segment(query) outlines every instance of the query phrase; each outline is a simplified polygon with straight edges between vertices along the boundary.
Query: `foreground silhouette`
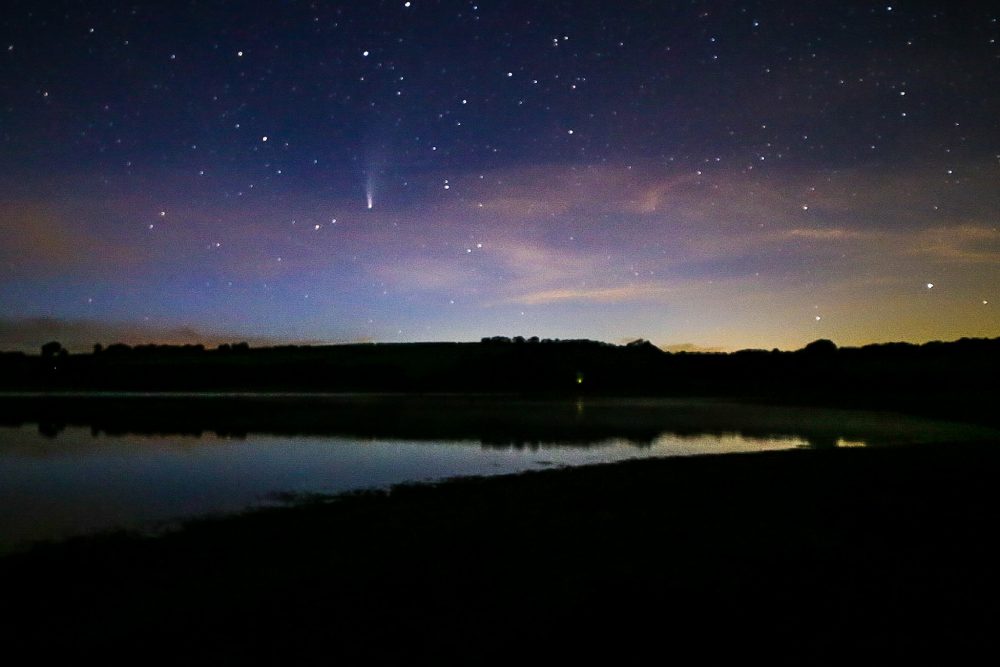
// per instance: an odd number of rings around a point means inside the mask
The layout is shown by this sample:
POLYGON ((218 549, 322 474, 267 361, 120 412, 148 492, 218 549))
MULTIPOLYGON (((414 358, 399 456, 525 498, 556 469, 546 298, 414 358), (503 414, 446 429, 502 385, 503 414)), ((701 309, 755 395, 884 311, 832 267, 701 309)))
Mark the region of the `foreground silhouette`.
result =
MULTIPOLYGON (((998 512, 999 443, 957 443, 878 449, 829 449, 647 461, 416 486, 330 498, 304 498, 295 506, 187 524, 181 531, 154 539, 125 534, 78 539, 0 558, 0 582, 12 620, 0 625, 0 638, 14 655, 30 649, 37 660, 100 656, 103 663, 152 659, 204 663, 441 663, 610 661, 741 659, 762 654, 771 662, 802 664, 859 659, 881 663, 935 657, 950 664, 995 647, 994 610, 999 580, 989 534, 998 512)), ((163 391, 452 392, 474 401, 474 394, 518 394, 544 409, 544 398, 595 395, 635 395, 744 397, 758 402, 875 406, 996 425, 1000 339, 842 349, 822 340, 796 352, 748 351, 730 354, 666 354, 645 343, 617 347, 587 341, 539 342, 490 339, 478 344, 371 345, 305 348, 112 347, 81 356, 49 344, 40 356, 2 355, 0 381, 4 389, 41 394, 0 397, 0 423, 35 421, 56 432, 67 423, 126 430, 233 429, 235 413, 250 413, 250 428, 305 433, 328 428, 437 436, 470 432, 516 439, 533 427, 530 409, 516 406, 498 420, 448 417, 408 425, 382 403, 335 416, 302 407, 332 397, 232 397, 233 403, 172 397, 163 391), (100 396, 94 390, 157 392, 153 397, 100 396)), ((627 435, 651 437, 639 419, 627 435)), ((599 420, 583 435, 604 437, 599 420)))
POLYGON ((998 458, 995 446, 952 445, 945 447, 808 451, 657 460, 394 488, 391 493, 361 493, 330 500, 306 499, 297 507, 259 511, 237 518, 196 521, 180 532, 152 540, 126 535, 81 539, 0 560, 0 581, 10 619, 0 627, 0 637, 12 655, 30 649, 35 659, 101 657, 102 663, 151 659, 224 664, 451 663, 589 660, 710 662, 714 659, 766 656, 768 663, 807 664, 848 660, 883 664, 933 655, 952 663, 993 647, 997 572, 988 534, 996 518, 998 458))
POLYGON ((72 390, 82 391, 391 392, 506 393, 560 395, 646 395, 739 397, 759 400, 889 409, 998 424, 996 377, 1000 376, 1000 339, 967 339, 946 343, 868 345, 860 348, 839 348, 830 341, 819 340, 795 352, 748 350, 732 353, 667 353, 642 340, 622 347, 591 341, 558 341, 490 338, 478 343, 431 343, 252 348, 245 344, 225 345, 211 351, 198 346, 96 346, 93 354, 69 354, 55 341, 46 345, 39 356, 12 353, 0 354, 0 390, 33 391, 72 390))

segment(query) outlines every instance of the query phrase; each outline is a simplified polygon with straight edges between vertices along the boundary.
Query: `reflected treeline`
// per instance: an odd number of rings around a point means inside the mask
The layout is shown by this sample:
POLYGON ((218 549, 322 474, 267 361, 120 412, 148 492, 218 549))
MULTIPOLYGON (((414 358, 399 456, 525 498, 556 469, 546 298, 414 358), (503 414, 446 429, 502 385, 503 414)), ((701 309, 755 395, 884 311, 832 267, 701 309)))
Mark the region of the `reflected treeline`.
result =
POLYGON ((0 424, 11 426, 37 424, 40 432, 55 438, 66 427, 86 427, 97 435, 200 435, 210 433, 230 439, 254 434, 289 436, 319 436, 428 441, 477 441, 490 449, 597 446, 623 440, 646 448, 665 435, 687 438, 732 435, 762 439, 802 439, 817 447, 835 447, 840 440, 882 444, 944 438, 963 439, 982 437, 989 429, 898 417, 887 421, 874 413, 701 401, 680 401, 665 399, 556 399, 534 400, 493 397, 363 397, 304 395, 257 395, 198 397, 175 395, 116 396, 112 395, 12 396, 0 401, 0 424))

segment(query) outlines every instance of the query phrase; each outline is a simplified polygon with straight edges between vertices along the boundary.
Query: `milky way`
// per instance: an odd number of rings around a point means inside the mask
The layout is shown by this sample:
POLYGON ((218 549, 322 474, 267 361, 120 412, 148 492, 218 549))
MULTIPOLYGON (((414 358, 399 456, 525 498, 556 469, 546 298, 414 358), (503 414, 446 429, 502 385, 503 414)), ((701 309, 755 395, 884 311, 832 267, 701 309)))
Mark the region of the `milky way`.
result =
POLYGON ((413 2, 12 3, 0 23, 0 348, 30 348, 55 336, 78 348, 115 341, 355 341, 472 340, 496 334, 617 341, 640 337, 678 348, 796 347, 821 337, 843 344, 1000 335, 1000 23, 996 3, 897 2, 413 2))

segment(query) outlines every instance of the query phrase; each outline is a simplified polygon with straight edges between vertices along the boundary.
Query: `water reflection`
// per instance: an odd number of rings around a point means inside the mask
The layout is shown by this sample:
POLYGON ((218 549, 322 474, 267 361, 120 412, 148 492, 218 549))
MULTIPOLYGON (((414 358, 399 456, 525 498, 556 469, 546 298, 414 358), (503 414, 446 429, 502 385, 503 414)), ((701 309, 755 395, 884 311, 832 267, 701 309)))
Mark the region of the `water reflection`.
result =
POLYGON ((649 448, 660 436, 724 435, 733 434, 753 438, 798 437, 818 448, 836 447, 840 443, 875 445, 984 437, 987 429, 883 413, 729 403, 718 401, 688 401, 657 399, 547 400, 483 397, 428 397, 317 395, 219 395, 211 397, 184 395, 90 395, 0 397, 0 425, 15 426, 35 424, 41 435, 56 439, 68 426, 87 427, 93 436, 162 435, 215 436, 227 438, 245 438, 252 434, 334 436, 388 439, 477 441, 487 448, 593 447, 612 440, 627 440, 638 448, 649 448))
POLYGON ((271 396, 220 396, 196 399, 185 396, 121 396, 3 397, 0 406, 0 549, 29 540, 58 537, 119 526, 144 527, 178 517, 233 511, 274 500, 276 493, 328 493, 459 475, 489 474, 644 457, 816 447, 870 446, 909 442, 996 439, 997 434, 987 429, 884 414, 690 401, 642 400, 535 401, 465 397, 429 397, 271 396))

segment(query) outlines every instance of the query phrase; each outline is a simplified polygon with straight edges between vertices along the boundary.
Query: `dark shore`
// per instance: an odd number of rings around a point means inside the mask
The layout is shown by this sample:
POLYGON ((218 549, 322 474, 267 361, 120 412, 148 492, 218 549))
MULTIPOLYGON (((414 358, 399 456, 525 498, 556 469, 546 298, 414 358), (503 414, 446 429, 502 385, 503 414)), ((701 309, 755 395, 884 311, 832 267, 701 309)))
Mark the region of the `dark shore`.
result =
POLYGON ((997 516, 998 444, 953 444, 868 449, 840 449, 649 460, 490 478, 472 478, 329 498, 300 499, 292 506, 191 523, 160 538, 114 535, 75 540, 0 559, 0 578, 8 619, 0 633, 9 651, 28 650, 34 658, 99 656, 103 662, 183 661, 198 664, 292 663, 562 661, 579 658, 635 662, 648 650, 657 662, 765 655, 770 662, 805 664, 838 660, 889 663, 936 653, 953 660, 996 648, 997 554, 992 542, 997 516))

